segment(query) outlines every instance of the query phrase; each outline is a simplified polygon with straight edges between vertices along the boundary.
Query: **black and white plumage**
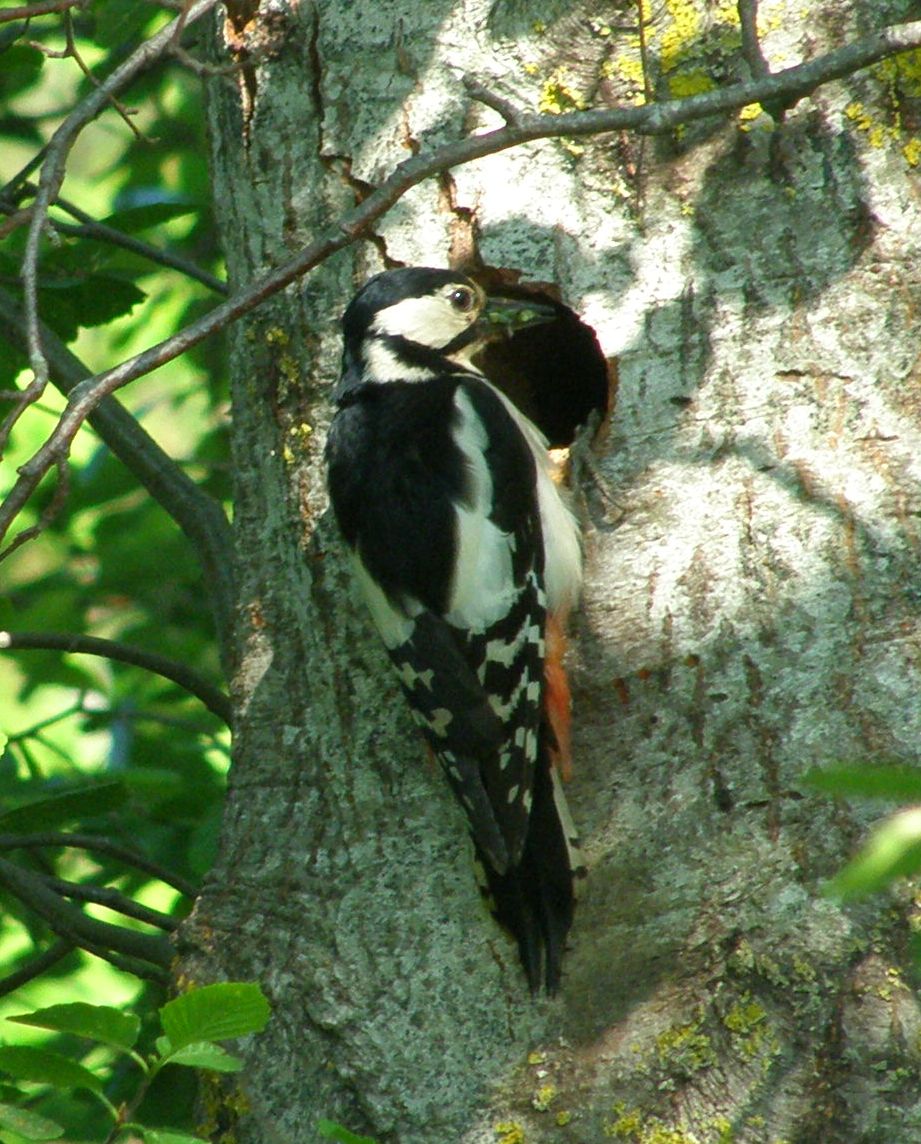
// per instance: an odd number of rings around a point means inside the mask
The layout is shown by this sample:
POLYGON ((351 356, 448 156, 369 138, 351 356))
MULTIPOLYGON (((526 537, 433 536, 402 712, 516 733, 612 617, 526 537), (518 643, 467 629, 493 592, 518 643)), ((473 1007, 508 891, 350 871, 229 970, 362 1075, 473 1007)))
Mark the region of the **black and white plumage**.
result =
POLYGON ((376 275, 355 297, 343 317, 344 355, 327 449, 329 492, 339 527, 354 556, 357 577, 416 720, 466 812, 500 920, 514 933, 531 987, 558 988, 563 947, 573 914, 571 828, 550 756, 557 743, 545 707, 545 637, 548 612, 564 616, 578 594, 582 565, 577 527, 549 475, 545 442, 536 427, 470 364, 470 355, 490 334, 491 320, 517 311, 519 325, 546 317, 519 304, 489 302, 477 284, 453 271, 409 267, 376 275))

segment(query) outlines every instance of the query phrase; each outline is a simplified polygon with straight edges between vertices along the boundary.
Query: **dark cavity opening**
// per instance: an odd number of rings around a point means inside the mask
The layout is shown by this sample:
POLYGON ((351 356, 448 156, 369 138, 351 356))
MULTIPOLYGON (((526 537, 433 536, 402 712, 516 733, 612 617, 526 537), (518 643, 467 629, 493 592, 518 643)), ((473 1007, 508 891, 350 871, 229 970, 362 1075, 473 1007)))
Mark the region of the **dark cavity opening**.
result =
POLYGON ((473 359, 477 367, 529 417, 547 437, 550 448, 568 447, 593 412, 598 412, 602 421, 607 417, 613 394, 613 366, 604 357, 593 329, 542 286, 497 284, 503 273, 487 272, 475 275, 489 295, 548 305, 554 309, 556 317, 542 324, 527 327, 486 345, 473 359))

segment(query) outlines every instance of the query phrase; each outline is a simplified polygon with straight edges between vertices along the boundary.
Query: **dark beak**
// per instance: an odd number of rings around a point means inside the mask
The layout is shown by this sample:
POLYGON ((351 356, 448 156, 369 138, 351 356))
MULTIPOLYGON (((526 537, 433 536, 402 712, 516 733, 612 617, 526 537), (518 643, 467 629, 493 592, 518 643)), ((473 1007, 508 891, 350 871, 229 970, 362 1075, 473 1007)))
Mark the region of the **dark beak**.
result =
POLYGON ((559 316, 554 306, 526 300, 495 297, 489 298, 477 322, 478 333, 481 339, 485 341, 501 337, 511 337, 521 330, 536 325, 551 322, 559 316))

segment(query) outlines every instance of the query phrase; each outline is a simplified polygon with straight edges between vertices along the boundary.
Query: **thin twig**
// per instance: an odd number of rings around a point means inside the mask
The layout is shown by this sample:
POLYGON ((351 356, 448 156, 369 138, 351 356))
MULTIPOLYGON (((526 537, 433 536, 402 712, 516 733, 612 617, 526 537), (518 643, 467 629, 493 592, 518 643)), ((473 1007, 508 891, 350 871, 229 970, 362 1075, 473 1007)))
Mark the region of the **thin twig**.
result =
MULTIPOLYGON (((112 452, 137 478, 150 494, 177 522, 190 541, 202 567, 210 605, 213 611, 224 663, 230 663, 234 595, 231 528, 220 503, 203 490, 160 447, 130 413, 112 397, 99 404, 89 419, 92 426, 112 452)), ((41 330, 54 384, 66 396, 91 373, 54 332, 42 325, 41 330)), ((26 351, 23 315, 8 293, 0 289, 0 329, 10 343, 26 351)))
POLYGON ((182 257, 160 249, 135 237, 94 219, 75 205, 59 197, 54 204, 79 221, 81 226, 53 221, 52 225, 62 233, 109 243, 137 254, 150 261, 178 271, 200 283, 216 293, 226 296, 229 292, 227 284, 182 257))
POLYGON ((56 517, 65 503, 69 492, 70 482, 70 470, 66 458, 58 458, 53 462, 58 474, 58 479, 51 497, 48 503, 42 511, 36 523, 24 529, 14 537, 3 554, 9 555, 23 544, 41 534, 56 517))
POLYGON ((886 28, 809 62, 796 65, 766 77, 683 98, 631 106, 552 114, 520 113, 517 123, 450 143, 428 154, 423 152, 403 161, 382 184, 328 231, 304 248, 297 256, 178 333, 76 387, 56 429, 41 448, 19 469, 19 476, 0 510, 0 540, 6 532, 48 469, 67 453, 79 427, 102 398, 177 356, 245 314, 332 255, 357 240, 409 190, 430 176, 530 141, 563 136, 585 137, 623 130, 652 135, 673 131, 677 126, 737 110, 750 103, 781 100, 790 105, 824 83, 848 75, 883 58, 921 46, 921 20, 886 28))
POLYGON ((644 0, 637 0, 638 20, 637 32, 638 31, 641 68, 643 77, 644 99, 646 103, 651 103, 654 97, 648 55, 648 41, 646 31, 646 21, 644 0))
POLYGON ((45 921, 58 936, 81 946, 89 946, 109 951, 158 966, 168 967, 174 955, 173 947, 166 938, 111 924, 91 917, 72 905, 47 885, 42 876, 27 870, 5 859, 0 859, 0 885, 45 921))
POLYGON ((66 11, 75 7, 84 7, 87 0, 36 0, 38 2, 0 11, 0 24, 20 20, 26 20, 47 14, 66 11))
POLYGON ((66 940, 58 940, 42 953, 31 959, 20 969, 0 979, 0 998, 7 996, 44 973, 66 957, 77 947, 71 942, 66 940))
POLYGON ((105 855, 145 873, 174 888, 187 897, 194 898, 197 894, 197 888, 187 880, 137 852, 101 836, 66 832, 33 832, 20 834, 12 833, 0 834, 0 850, 31 849, 51 847, 67 847, 81 849, 105 855))
POLYGON ((254 61, 262 57, 267 49, 249 54, 245 60, 239 60, 228 64, 216 65, 207 63, 194 56, 179 45, 175 43, 170 49, 170 53, 176 60, 180 64, 201 78, 231 78, 238 74, 245 68, 253 65, 254 61))
POLYGON ((515 126, 520 122, 521 116, 520 110, 508 100, 484 86, 477 78, 470 75, 465 75, 462 81, 467 92, 470 97, 498 112, 509 126, 515 126))
POLYGON ((167 985, 172 980, 168 968, 157 966, 142 959, 124 955, 104 945, 96 944, 89 940, 82 942, 81 948, 85 951, 106 961, 121 971, 134 977, 161 985, 167 985))
POLYGON ((231 722, 232 710, 228 697, 190 667, 164 656, 108 639, 78 634, 61 633, 0 631, 0 650, 54 650, 69 653, 88 654, 139 667, 170 680, 199 699, 210 710, 229 726, 231 722))
POLYGON ((48 875, 41 875, 43 881, 52 890, 65 898, 80 901, 90 902, 167 932, 174 932, 179 926, 179 920, 160 911, 144 906, 112 887, 102 887, 84 883, 75 883, 48 875))
POLYGON ((753 80, 770 75, 770 68, 761 48, 757 28, 757 18, 758 0, 738 0, 738 12, 740 21, 741 33, 742 52, 753 80))
POLYGON ((195 0, 177 18, 142 44, 77 106, 56 130, 47 146, 22 263, 25 314, 30 363, 34 375, 32 383, 25 389, 23 403, 12 411, 0 432, 0 453, 4 448, 6 437, 21 412, 42 393, 47 380, 48 364, 43 347, 39 320, 37 284, 40 240, 44 232, 49 208, 59 192, 64 176, 66 159, 82 129, 102 112, 118 92, 167 51, 182 29, 200 18, 214 7, 219 0, 195 0))
POLYGON ((22 208, 24 209, 14 210, 0 226, 0 239, 4 238, 10 233, 27 223, 31 216, 31 208, 22 208))

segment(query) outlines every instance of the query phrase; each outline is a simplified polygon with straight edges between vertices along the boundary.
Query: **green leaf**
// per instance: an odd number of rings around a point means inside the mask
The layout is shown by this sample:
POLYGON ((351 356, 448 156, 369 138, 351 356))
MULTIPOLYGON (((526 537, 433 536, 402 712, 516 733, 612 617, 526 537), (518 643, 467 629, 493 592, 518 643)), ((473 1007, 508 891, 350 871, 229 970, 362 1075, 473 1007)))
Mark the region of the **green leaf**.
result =
POLYGON ((9 1021, 69 1033, 94 1040, 124 1050, 129 1050, 135 1045, 140 1029, 140 1020, 138 1016, 112 1007, 78 1002, 51 1006, 31 1013, 8 1017, 9 1021))
POLYGON ((162 1026, 174 1051, 202 1041, 216 1041, 261 1031, 269 1019, 270 1011, 268 1004, 258 985, 254 983, 220 983, 196 988, 160 1008, 162 1026))
POLYGON ((107 781, 80 788, 22 805, 0 814, 0 832, 22 832, 51 829, 81 819, 97 816, 124 805, 128 793, 122 781, 107 781))
POLYGON ((868 895, 881 889, 897 877, 914 874, 921 869, 921 808, 915 807, 891 816, 875 828, 863 849, 833 878, 826 884, 825 891, 829 896, 843 900, 850 900, 868 895))
POLYGON ((1 1046, 0 1051, 0 1069, 21 1081, 48 1084, 60 1089, 81 1088, 100 1093, 103 1087, 101 1079, 85 1067, 62 1055, 51 1051, 30 1046, 1 1046))
POLYGON ((139 1127, 146 1144, 208 1144, 200 1137, 169 1129, 153 1129, 146 1127, 139 1127))
POLYGON ((0 93, 5 101, 14 93, 19 93, 33 84, 39 77, 45 57, 39 49, 26 44, 14 44, 7 47, 3 54, 3 64, 0 68, 0 93))
POLYGON ((44 315, 49 324, 66 340, 73 336, 78 329, 101 326, 128 313, 148 296, 137 285, 113 274, 91 273, 75 279, 66 275, 56 279, 48 277, 43 279, 39 293, 45 308, 44 315))
POLYGON ((0 1102, 0 1128, 8 1130, 28 1140, 42 1141, 56 1139, 63 1135, 65 1129, 55 1122, 25 1109, 0 1102))
POLYGON ((103 220, 105 224, 125 233, 131 234, 145 230, 176 218, 199 211, 199 204, 188 200, 182 201, 167 201, 153 202, 116 211, 103 220))
POLYGON ((192 1043, 174 1051, 167 1038, 159 1038, 156 1046, 161 1050, 166 1063, 221 1072, 238 1072, 244 1067, 241 1059, 228 1052, 219 1045, 209 1041, 192 1043), (166 1046, 160 1045, 166 1040, 166 1046))
POLYGON ((883 798, 903 802, 921 801, 921 768, 902 765, 885 765, 877 766, 846 764, 841 764, 822 768, 812 768, 802 777, 805 784, 824 793, 845 797, 883 798))
POLYGON ((372 1138, 358 1135, 336 1123, 322 1118, 318 1123, 317 1128, 321 1136, 336 1141, 340 1144, 377 1144, 372 1138))
POLYGON ((134 41, 141 39, 156 12, 150 5, 134 0, 94 0, 93 4, 88 6, 87 18, 93 22, 89 26, 88 30, 95 45, 106 48, 123 50, 125 45, 135 46, 134 41))

